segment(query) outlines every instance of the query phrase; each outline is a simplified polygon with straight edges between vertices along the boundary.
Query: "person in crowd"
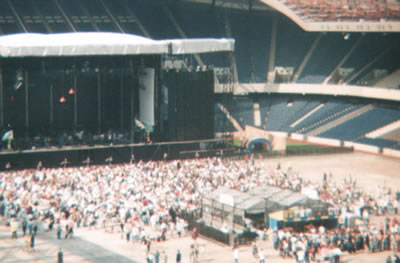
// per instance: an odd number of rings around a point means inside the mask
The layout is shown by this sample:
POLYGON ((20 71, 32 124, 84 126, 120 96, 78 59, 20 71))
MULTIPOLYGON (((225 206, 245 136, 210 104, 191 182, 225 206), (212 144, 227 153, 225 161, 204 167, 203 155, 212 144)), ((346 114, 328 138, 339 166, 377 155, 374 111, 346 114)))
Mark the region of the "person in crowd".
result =
POLYGON ((64 262, 63 257, 63 252, 61 248, 60 248, 57 254, 57 263, 63 263, 64 262))
POLYGON ((234 263, 239 263, 239 249, 240 248, 236 247, 233 249, 233 253, 234 263))
POLYGON ((30 237, 30 252, 35 252, 35 234, 32 234, 30 237))

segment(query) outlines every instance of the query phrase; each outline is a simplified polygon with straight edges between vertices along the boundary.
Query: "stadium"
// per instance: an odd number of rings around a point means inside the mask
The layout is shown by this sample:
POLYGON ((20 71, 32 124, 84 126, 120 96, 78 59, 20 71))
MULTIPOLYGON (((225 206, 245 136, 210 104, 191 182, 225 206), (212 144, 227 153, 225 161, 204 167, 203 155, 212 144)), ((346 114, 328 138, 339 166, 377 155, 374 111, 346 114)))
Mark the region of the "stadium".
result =
POLYGON ((177 248, 181 250, 182 262, 233 262, 238 256, 240 262, 263 262, 262 258, 276 262, 301 262, 337 260, 352 262, 376 262, 390 259, 395 262, 400 246, 398 212, 400 139, 400 2, 396 0, 135 0, 0 0, 0 124, 2 131, 0 159, 1 229, 3 251, 0 256, 2 262, 46 262, 55 260, 60 247, 66 262, 175 262, 177 248), (258 245, 257 253, 251 253, 253 243, 258 245), (29 245, 36 236, 36 249, 29 245), (16 240, 9 241, 9 231, 16 240))

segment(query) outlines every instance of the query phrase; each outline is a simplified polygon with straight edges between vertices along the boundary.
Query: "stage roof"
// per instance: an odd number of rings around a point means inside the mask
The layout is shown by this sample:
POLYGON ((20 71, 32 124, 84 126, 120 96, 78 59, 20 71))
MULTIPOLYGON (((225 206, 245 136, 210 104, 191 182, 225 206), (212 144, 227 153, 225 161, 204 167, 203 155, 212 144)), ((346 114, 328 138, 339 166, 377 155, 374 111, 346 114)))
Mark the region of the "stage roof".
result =
POLYGON ((80 32, 78 33, 63 33, 51 34, 25 33, 1 36, 0 39, 0 57, 36 57, 59 56, 81 56, 104 55, 131 55, 172 54, 176 55, 215 52, 230 52, 234 50, 234 39, 185 39, 155 40, 131 34, 95 32, 80 32))

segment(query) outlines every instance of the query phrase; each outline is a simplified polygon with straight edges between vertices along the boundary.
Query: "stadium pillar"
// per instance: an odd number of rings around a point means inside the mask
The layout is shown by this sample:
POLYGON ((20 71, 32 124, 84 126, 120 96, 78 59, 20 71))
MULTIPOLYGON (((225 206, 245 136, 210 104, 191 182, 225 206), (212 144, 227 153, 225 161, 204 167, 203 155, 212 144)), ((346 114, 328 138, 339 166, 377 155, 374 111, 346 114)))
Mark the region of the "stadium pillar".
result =
POLYGON ((0 63, 0 127, 2 128, 4 124, 4 116, 3 109, 4 111, 3 102, 3 73, 2 66, 0 63))
POLYGON ((101 130, 101 77, 100 72, 98 72, 97 77, 97 85, 98 105, 97 103, 98 109, 97 107, 98 115, 98 131, 100 134, 101 130))
POLYGON ((49 100, 50 104, 50 119, 49 117, 50 121, 50 127, 52 127, 54 120, 54 115, 53 106, 54 108, 53 101, 53 82, 51 79, 50 84, 49 100))
POLYGON ((276 48, 277 30, 278 20, 276 16, 273 16, 272 27, 272 34, 270 42, 269 58, 268 69, 266 78, 268 83, 274 83, 275 79, 275 58, 276 48))
POLYGON ((124 114, 123 106, 124 92, 123 94, 124 86, 124 79, 122 76, 120 79, 120 128, 122 131, 123 127, 123 112, 124 114))
POLYGON ((29 125, 29 75, 27 69, 25 72, 25 79, 24 77, 25 85, 25 126, 28 131, 29 125))
POLYGON ((75 73, 74 75, 73 83, 74 95, 74 126, 77 127, 78 121, 78 117, 77 113, 78 111, 77 98, 78 92, 77 81, 77 77, 75 73))
POLYGON ((135 123, 134 108, 134 94, 135 92, 133 84, 130 89, 131 91, 131 100, 130 107, 131 105, 130 122, 130 131, 131 143, 134 143, 134 127, 135 123))

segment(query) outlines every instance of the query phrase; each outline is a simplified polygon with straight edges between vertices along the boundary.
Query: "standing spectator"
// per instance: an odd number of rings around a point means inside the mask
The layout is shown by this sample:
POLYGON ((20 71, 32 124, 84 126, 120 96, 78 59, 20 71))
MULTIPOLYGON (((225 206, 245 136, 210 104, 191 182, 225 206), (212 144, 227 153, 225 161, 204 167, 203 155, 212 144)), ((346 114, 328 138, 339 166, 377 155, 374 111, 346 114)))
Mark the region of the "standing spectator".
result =
POLYGON ((263 249, 264 248, 261 248, 259 254, 259 263, 265 263, 265 255, 263 249))
POLYGON ((254 242, 252 246, 252 253, 254 258, 257 258, 258 250, 256 242, 254 242))
POLYGON ((193 231, 192 237, 195 242, 197 238, 197 228, 195 227, 194 226, 193 231))
POLYGON ((30 239, 29 235, 25 235, 24 240, 24 249, 28 252, 30 252, 30 239))
POLYGON ((165 251, 164 249, 162 252, 162 257, 164 261, 162 262, 167 263, 168 263, 168 256, 165 251))
POLYGON ((158 249, 154 255, 155 263, 160 263, 160 251, 159 253, 158 249))
POLYGON ((304 263, 305 261, 305 252, 304 250, 300 248, 300 250, 299 248, 296 252, 297 260, 298 263, 304 263))
POLYGON ((30 240, 30 246, 31 252, 34 252, 35 242, 35 236, 36 235, 32 234, 30 240))
POLYGON ((196 262, 194 252, 194 245, 193 243, 190 247, 190 258, 189 262, 191 263, 195 263, 196 262))
POLYGON ((14 218, 11 222, 11 230, 12 234, 11 235, 11 239, 17 239, 17 233, 18 223, 14 218))
POLYGON ((39 223, 38 219, 35 219, 33 223, 33 235, 37 235, 38 227, 39 223))
POLYGON ((153 263, 153 257, 151 253, 148 253, 147 256, 147 262, 149 263, 153 263))
POLYGON ((239 255, 239 251, 238 247, 235 247, 233 252, 234 262, 234 263, 238 263, 239 261, 238 262, 239 255))
POLYGON ((148 240, 145 241, 145 242, 147 250, 147 253, 150 253, 151 249, 151 243, 150 239, 148 240))
POLYGON ((57 263, 63 263, 63 253, 61 248, 60 248, 58 253, 57 256, 57 263))
POLYGON ((60 223, 58 223, 57 228, 57 239, 61 240, 59 239, 61 239, 62 231, 62 227, 60 223))
POLYGON ((179 249, 178 250, 176 256, 176 263, 180 263, 181 261, 181 253, 179 249))
POLYGON ((23 236, 27 235, 26 234, 28 223, 25 217, 24 218, 22 224, 22 225, 23 236))

